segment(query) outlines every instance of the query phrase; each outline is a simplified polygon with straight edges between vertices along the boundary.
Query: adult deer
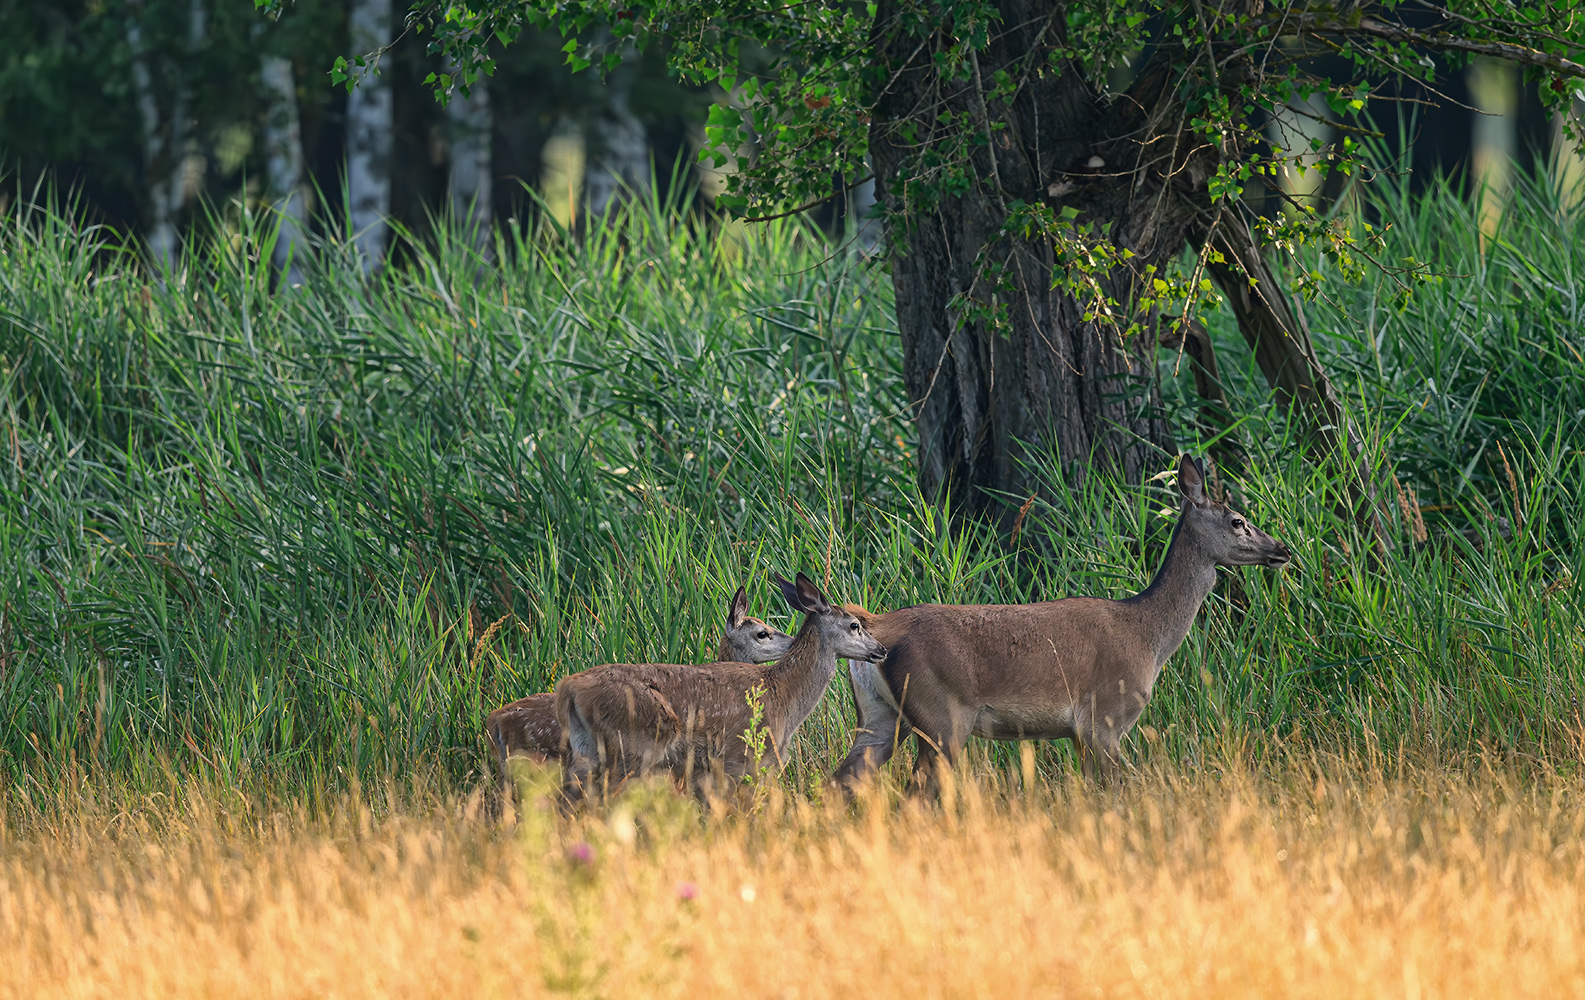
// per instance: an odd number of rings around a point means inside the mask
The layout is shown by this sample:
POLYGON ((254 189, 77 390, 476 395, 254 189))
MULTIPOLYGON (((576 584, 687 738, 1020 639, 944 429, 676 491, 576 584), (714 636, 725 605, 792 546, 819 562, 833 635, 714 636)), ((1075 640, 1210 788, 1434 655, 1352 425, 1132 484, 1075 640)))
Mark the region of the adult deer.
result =
POLYGON ((917 789, 933 788, 940 757, 951 767, 970 734, 996 740, 1073 739, 1087 775, 1115 776, 1121 741, 1143 710, 1162 667, 1180 646, 1217 579, 1217 566, 1262 565, 1280 569, 1292 558, 1286 546, 1252 526, 1243 516, 1206 495, 1204 465, 1184 454, 1177 470, 1182 509, 1162 566, 1145 591, 1123 600, 1077 597, 1026 605, 920 605, 876 616, 847 606, 890 651, 883 664, 849 661, 860 726, 856 742, 834 777, 846 789, 890 759, 899 741, 913 732, 917 751, 912 781, 917 789))
POLYGON ((567 741, 563 759, 565 795, 574 804, 589 794, 604 795, 628 778, 664 768, 701 798, 707 797, 717 776, 734 783, 748 771, 750 729, 757 722, 769 739, 769 767, 779 772, 794 733, 819 702, 834 675, 838 657, 880 662, 887 650, 867 633, 856 617, 830 602, 811 580, 799 572, 795 583, 775 579, 790 607, 806 615, 797 637, 780 661, 760 667, 736 662, 691 666, 656 664, 607 664, 565 677, 556 689, 556 716, 567 741), (758 720, 750 696, 758 705, 758 720))
MULTIPOLYGON (((560 759, 562 751, 562 730, 556 719, 554 691, 523 698, 496 709, 488 716, 485 728, 505 776, 508 757, 523 755, 538 763, 560 759)), ((745 590, 740 585, 729 604, 725 629, 718 646, 716 660, 757 664, 775 661, 785 655, 793 642, 793 637, 750 615, 745 590)))

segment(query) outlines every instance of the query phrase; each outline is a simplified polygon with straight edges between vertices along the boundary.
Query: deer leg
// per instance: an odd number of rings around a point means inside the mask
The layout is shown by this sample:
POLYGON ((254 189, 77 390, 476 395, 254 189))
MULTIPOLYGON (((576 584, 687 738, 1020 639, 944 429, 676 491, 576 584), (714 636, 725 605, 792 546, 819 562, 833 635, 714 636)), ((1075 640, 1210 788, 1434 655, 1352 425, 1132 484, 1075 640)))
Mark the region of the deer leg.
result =
POLYGON ((598 781, 600 776, 597 761, 582 755, 569 753, 563 760, 563 782, 562 786, 563 798, 569 807, 575 808, 582 803, 588 792, 594 789, 594 783, 598 781))
POLYGON ((1076 746, 1079 751, 1083 772, 1086 778, 1104 785, 1114 784, 1121 776, 1120 741, 1115 738, 1108 739, 1104 736, 1091 742, 1076 740, 1076 746))
POLYGON ((912 728, 898 716, 894 715, 889 719, 875 720, 876 729, 861 729, 853 746, 833 776, 833 781, 850 791, 891 760, 901 741, 912 734, 912 728))
POLYGON ((606 760, 605 742, 596 736, 574 702, 569 707, 565 730, 566 747, 563 762, 563 797, 570 806, 577 807, 590 792, 599 793, 597 783, 603 780, 606 760))
POLYGON ((1098 704, 1093 701, 1089 712, 1083 714, 1076 725, 1074 741, 1086 778, 1094 779, 1110 785, 1121 777, 1121 761, 1120 748, 1121 738, 1139 714, 1140 707, 1109 699, 1098 704))
POLYGON ((912 730, 894 706, 877 689, 877 682, 882 684, 872 663, 850 664, 850 676, 859 723, 854 744, 833 777, 836 783, 850 793, 856 785, 890 760, 901 741, 909 736, 912 730))
POLYGON ((971 731, 975 713, 955 707, 931 714, 930 718, 913 718, 916 755, 910 789, 913 793, 940 796, 940 767, 954 768, 971 731))
POLYGON ((915 757, 908 790, 911 794, 926 797, 934 797, 939 795, 939 777, 938 768, 941 755, 930 741, 923 739, 917 731, 914 735, 915 757))

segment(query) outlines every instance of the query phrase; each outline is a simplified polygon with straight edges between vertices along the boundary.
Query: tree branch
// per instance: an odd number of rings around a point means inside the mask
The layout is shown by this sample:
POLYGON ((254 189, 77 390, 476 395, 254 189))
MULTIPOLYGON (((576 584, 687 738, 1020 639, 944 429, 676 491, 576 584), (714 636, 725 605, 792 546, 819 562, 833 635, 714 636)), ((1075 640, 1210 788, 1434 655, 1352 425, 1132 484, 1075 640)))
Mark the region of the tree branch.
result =
POLYGON ((745 223, 771 221, 798 214, 820 205, 874 178, 874 173, 870 173, 848 184, 844 185, 842 189, 783 212, 764 216, 746 217, 741 220, 745 223))
POLYGON ((1204 241, 1221 256, 1209 259, 1208 268, 1223 294, 1281 407, 1287 410, 1297 404, 1309 412, 1314 423, 1312 445, 1321 456, 1334 459, 1344 472, 1354 509, 1350 513, 1371 537, 1378 551, 1389 546, 1369 470, 1365 466, 1366 452, 1358 430, 1347 418, 1337 394, 1316 355, 1305 318, 1278 289, 1278 284, 1246 222, 1236 218, 1212 232, 1203 233, 1204 241))
POLYGON ((1285 29, 1299 33, 1330 34, 1347 36, 1362 35, 1399 43, 1411 44, 1442 51, 1459 51, 1505 59, 1521 64, 1549 69, 1559 74, 1579 78, 1585 78, 1585 65, 1566 57, 1509 42, 1476 40, 1440 32, 1425 32, 1364 16, 1355 22, 1330 16, 1307 15, 1285 25, 1285 29))

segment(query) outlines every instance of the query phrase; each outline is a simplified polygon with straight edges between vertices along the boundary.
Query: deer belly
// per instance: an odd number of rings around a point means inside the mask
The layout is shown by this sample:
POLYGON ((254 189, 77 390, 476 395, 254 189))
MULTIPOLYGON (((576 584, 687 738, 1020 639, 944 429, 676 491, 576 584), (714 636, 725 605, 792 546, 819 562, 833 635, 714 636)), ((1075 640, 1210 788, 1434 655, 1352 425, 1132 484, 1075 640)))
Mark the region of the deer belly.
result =
POLYGON ((1042 706, 982 706, 972 729, 972 734, 982 738, 1005 741, 1072 738, 1073 728, 1071 711, 1049 709, 1042 706))
POLYGON ((881 716, 894 716, 900 711, 897 703, 878 667, 874 663, 865 661, 849 661, 849 671, 858 705, 861 721, 875 711, 881 716))

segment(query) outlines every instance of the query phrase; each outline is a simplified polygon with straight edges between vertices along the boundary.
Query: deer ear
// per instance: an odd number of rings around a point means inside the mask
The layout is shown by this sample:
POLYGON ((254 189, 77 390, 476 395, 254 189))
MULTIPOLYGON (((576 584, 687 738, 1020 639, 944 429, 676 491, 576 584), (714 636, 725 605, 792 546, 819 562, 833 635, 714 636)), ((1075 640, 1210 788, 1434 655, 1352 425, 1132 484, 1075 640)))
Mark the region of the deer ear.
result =
POLYGON ((1204 483, 1203 465, 1185 453, 1180 459, 1178 474, 1178 487, 1185 501, 1195 506, 1203 506, 1206 502, 1204 483))
POLYGON ((810 579, 800 572, 797 576, 797 591, 807 613, 814 614, 826 614, 831 612, 831 607, 826 597, 810 579))
POLYGON ((735 593, 729 606, 727 619, 728 629, 736 629, 747 616, 748 611, 745 587, 740 586, 735 593))
POLYGON ((793 583, 778 576, 773 576, 773 581, 781 592, 784 599, 794 611, 807 612, 799 593, 799 588, 793 583))

